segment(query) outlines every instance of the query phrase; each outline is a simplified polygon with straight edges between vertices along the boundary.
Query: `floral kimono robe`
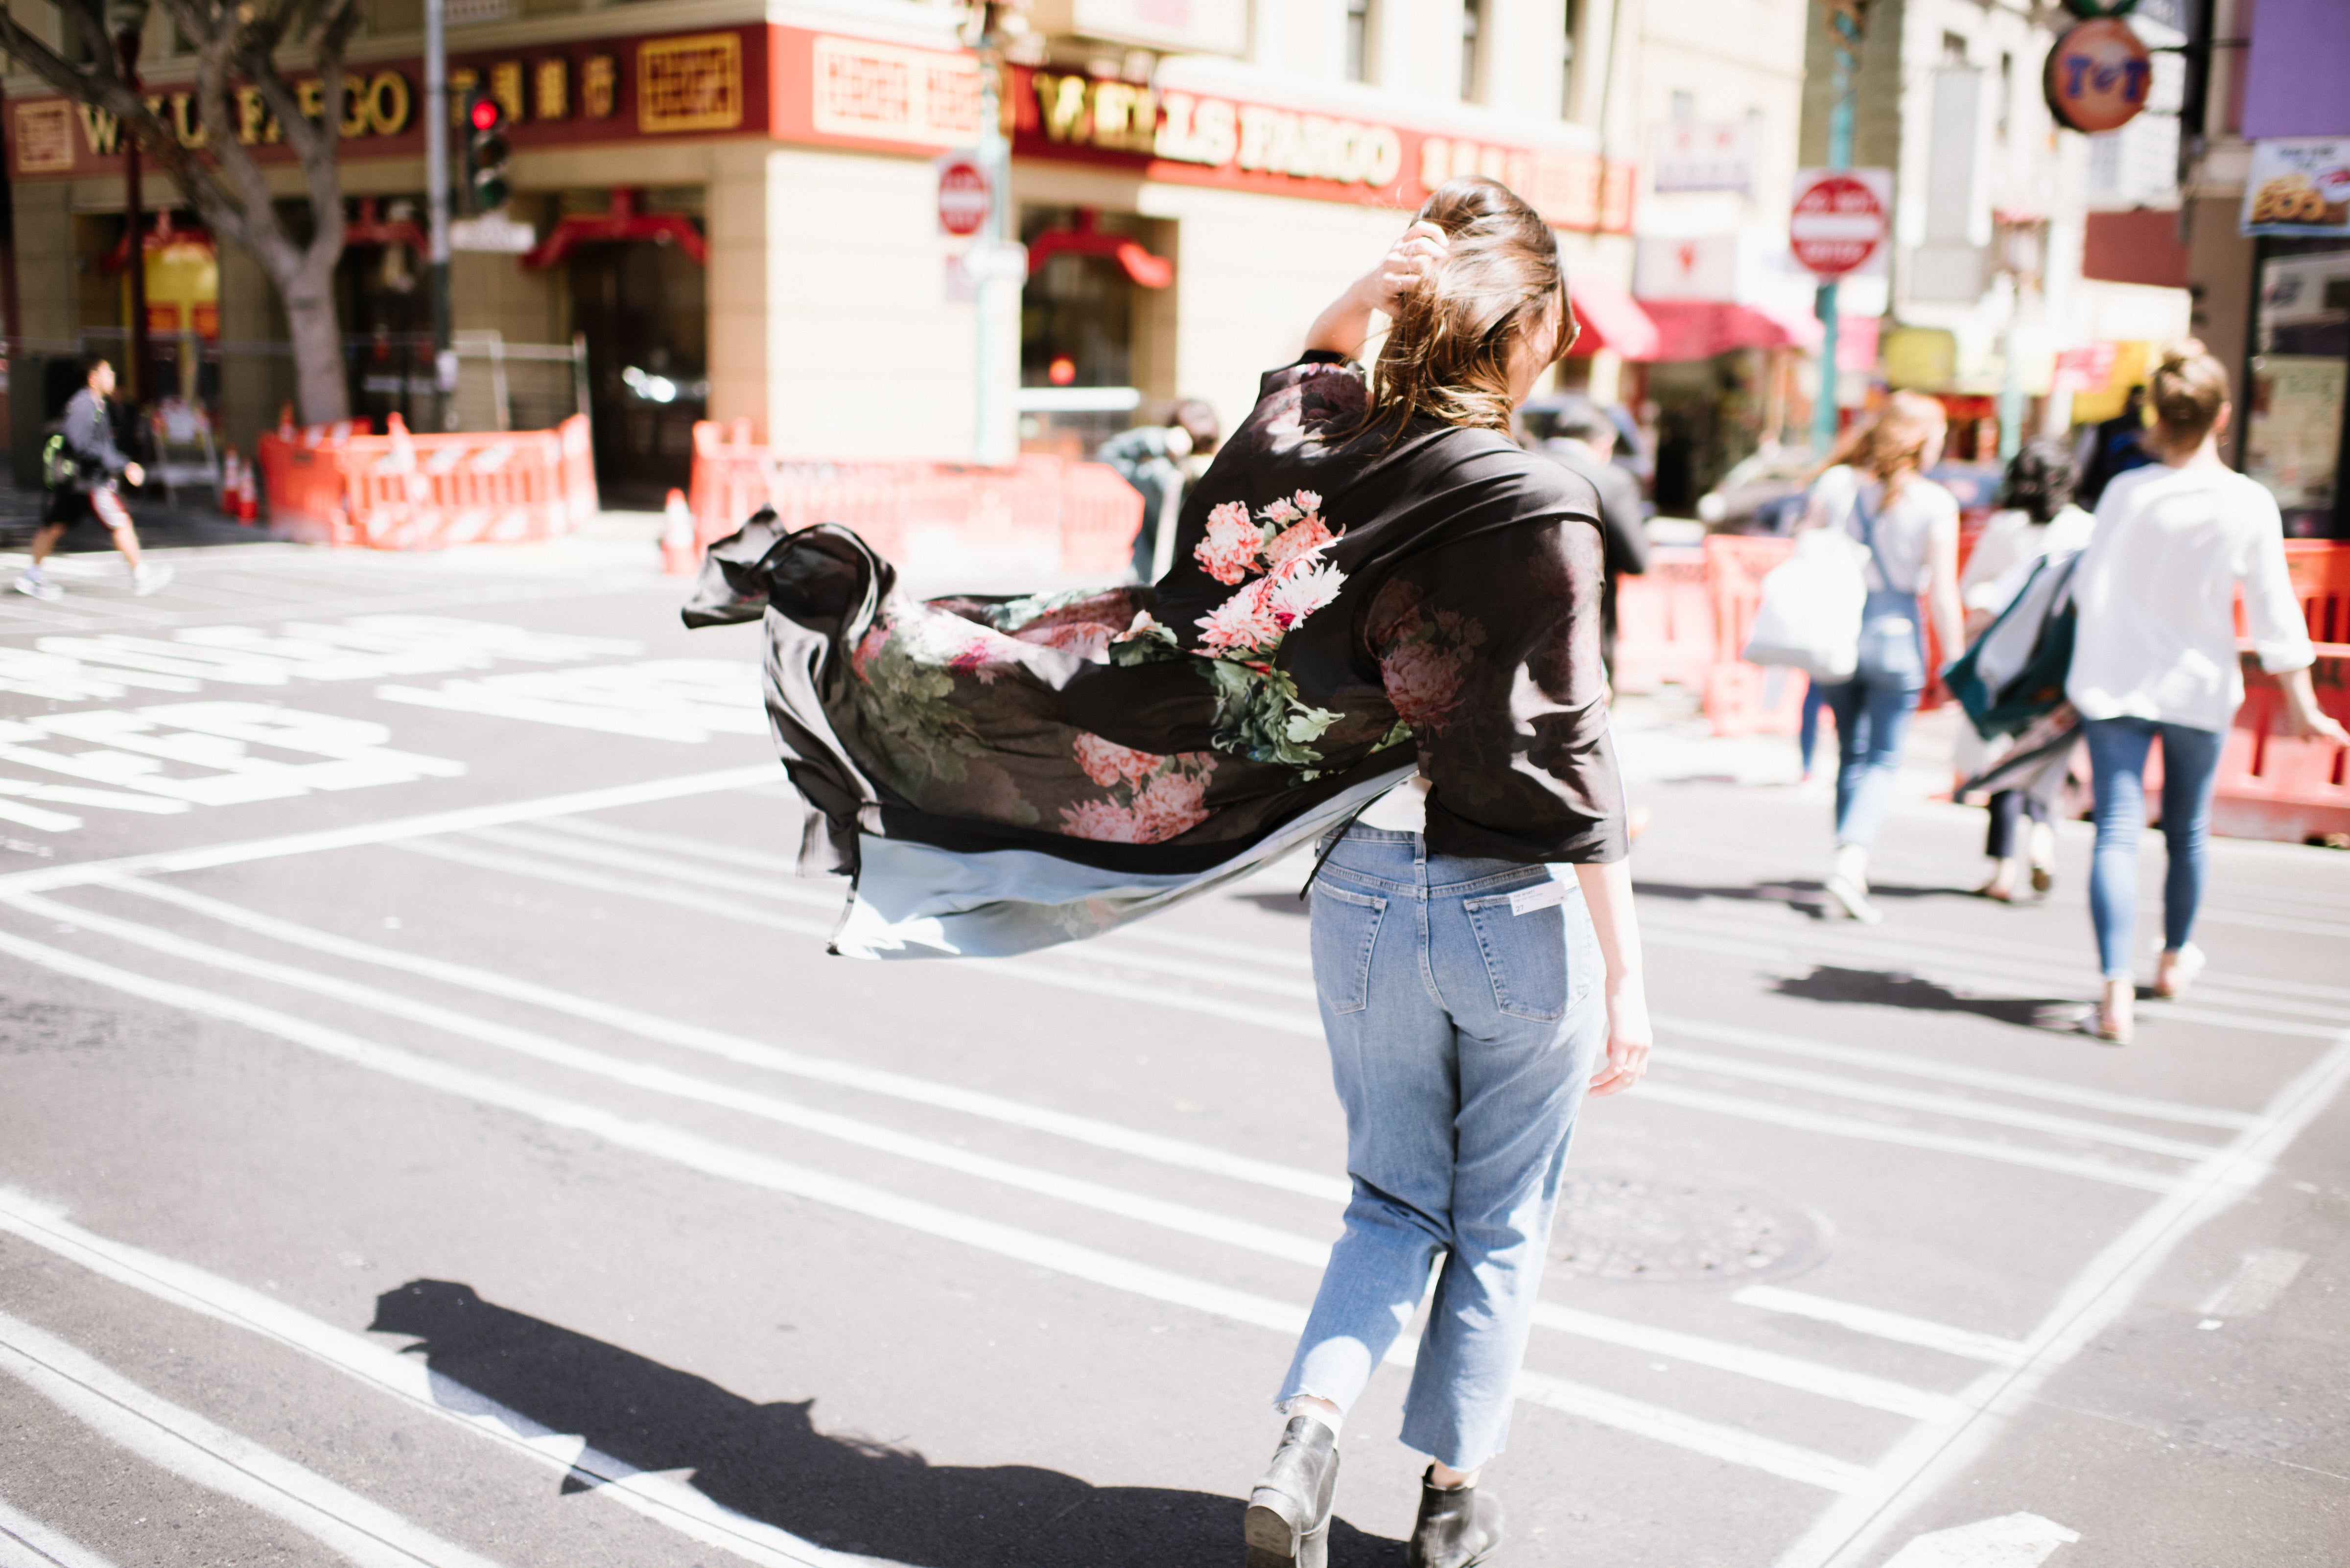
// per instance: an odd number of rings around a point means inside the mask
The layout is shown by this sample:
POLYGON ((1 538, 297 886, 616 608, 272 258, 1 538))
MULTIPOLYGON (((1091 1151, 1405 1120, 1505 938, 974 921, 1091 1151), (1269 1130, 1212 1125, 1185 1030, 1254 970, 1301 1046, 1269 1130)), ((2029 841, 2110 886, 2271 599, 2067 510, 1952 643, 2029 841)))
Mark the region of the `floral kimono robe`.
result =
POLYGON ((1427 421, 1348 440, 1366 401, 1356 368, 1312 356, 1265 377, 1257 406, 1196 487, 1180 519, 1175 566, 1159 584, 1035 597, 914 600, 896 589, 894 570, 849 529, 827 524, 784 535, 764 512, 712 550, 686 621, 695 627, 764 618, 767 705, 783 761, 807 809, 801 869, 854 879, 833 950, 859 957, 1004 955, 1091 935, 1248 873, 1336 826, 1417 770, 1428 779, 1426 841, 1430 853, 1534 863, 1609 861, 1627 847, 1600 653, 1603 548, 1596 497, 1586 481, 1492 432, 1427 421))

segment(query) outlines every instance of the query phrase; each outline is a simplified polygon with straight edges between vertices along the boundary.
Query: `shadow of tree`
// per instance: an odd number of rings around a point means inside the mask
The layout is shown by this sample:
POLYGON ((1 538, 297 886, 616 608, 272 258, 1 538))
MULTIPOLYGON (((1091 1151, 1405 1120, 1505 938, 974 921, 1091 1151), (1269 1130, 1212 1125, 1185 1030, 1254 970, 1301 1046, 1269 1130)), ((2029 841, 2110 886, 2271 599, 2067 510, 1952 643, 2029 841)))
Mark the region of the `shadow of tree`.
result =
MULTIPOLYGON (((466 1283, 419 1279, 379 1296, 372 1332, 411 1336, 432 1376, 433 1397, 445 1407, 584 1438, 588 1448, 642 1471, 690 1471, 694 1487, 727 1509, 835 1550, 926 1568, 1179 1568, 1238 1560, 1243 1503, 1237 1498, 1167 1489, 1096 1486, 1066 1474, 1033 1466, 939 1467, 900 1445, 819 1432, 812 1421, 813 1401, 758 1405, 699 1376, 484 1300, 466 1283)), ((1333 1558, 1365 1568, 1401 1568, 1403 1543, 1367 1535, 1340 1521, 1333 1523, 1333 1558)), ((562 1483, 565 1492, 588 1490, 597 1482, 577 1470, 562 1483)))
POLYGON ((1899 972, 1817 966, 1806 976, 1778 979, 1773 988, 1782 994, 1828 1002, 1873 1004, 1924 1011, 1968 1013, 2024 1027, 2050 1027, 2071 1019, 2057 1015, 2060 1010, 2078 1012, 2080 998, 2019 998, 1968 996, 1934 982, 1899 972))

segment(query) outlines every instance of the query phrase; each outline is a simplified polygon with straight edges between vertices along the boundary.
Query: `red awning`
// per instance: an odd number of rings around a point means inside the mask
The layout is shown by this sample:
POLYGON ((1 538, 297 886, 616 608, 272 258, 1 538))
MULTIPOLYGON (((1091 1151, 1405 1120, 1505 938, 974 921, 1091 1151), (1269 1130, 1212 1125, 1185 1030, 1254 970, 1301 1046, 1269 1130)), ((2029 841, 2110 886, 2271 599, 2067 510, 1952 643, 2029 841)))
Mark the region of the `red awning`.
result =
POLYGON ((1818 331, 1814 322, 1809 334, 1799 333, 1792 326, 1752 306, 1717 301, 1653 300, 1640 303, 1657 329, 1659 342, 1653 354, 1638 357, 1667 361, 1700 360, 1738 348, 1808 348, 1817 344, 1818 331))
POLYGON ((1586 276, 1569 278, 1570 305, 1582 329, 1572 351, 1577 357, 1589 356, 1605 348, 1629 360, 1657 358, 1658 327, 1644 306, 1613 285, 1586 276))

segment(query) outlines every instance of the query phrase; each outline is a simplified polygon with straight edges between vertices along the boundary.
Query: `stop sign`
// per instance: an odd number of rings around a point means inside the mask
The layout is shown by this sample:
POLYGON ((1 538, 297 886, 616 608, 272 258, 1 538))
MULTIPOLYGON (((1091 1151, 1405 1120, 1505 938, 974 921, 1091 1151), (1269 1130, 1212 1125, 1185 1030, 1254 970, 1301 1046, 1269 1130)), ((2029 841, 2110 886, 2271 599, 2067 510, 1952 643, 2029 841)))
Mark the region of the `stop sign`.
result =
POLYGON ((951 235, 966 236, 975 234, 986 223, 992 207, 992 194, 986 172, 973 155, 957 152, 940 161, 938 178, 938 217, 941 229, 951 235))
POLYGON ((1873 170, 1811 170, 1799 172, 1790 220, 1791 246, 1799 264, 1824 278, 1835 278, 1864 266, 1882 249, 1887 235, 1891 171, 1873 170))

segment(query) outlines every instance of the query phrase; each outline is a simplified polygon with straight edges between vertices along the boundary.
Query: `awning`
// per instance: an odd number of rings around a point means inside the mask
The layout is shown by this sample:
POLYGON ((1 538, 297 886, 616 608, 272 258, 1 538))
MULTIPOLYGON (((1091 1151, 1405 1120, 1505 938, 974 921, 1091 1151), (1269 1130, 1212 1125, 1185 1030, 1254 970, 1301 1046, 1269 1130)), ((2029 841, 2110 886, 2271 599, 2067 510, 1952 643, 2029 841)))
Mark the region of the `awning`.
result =
POLYGON ((1818 343, 1819 332, 1815 322, 1807 335, 1798 329, 1800 324, 1782 321, 1754 307, 1721 301, 1650 300, 1638 303, 1655 327, 1659 341, 1652 354, 1629 357, 1668 361, 1700 360, 1739 348, 1810 348, 1818 343))
POLYGON ((1591 277, 1569 277, 1570 305, 1582 329, 1572 351, 1575 357, 1586 357, 1605 348, 1630 360, 1657 358, 1658 327, 1641 305, 1613 285, 1591 277))

